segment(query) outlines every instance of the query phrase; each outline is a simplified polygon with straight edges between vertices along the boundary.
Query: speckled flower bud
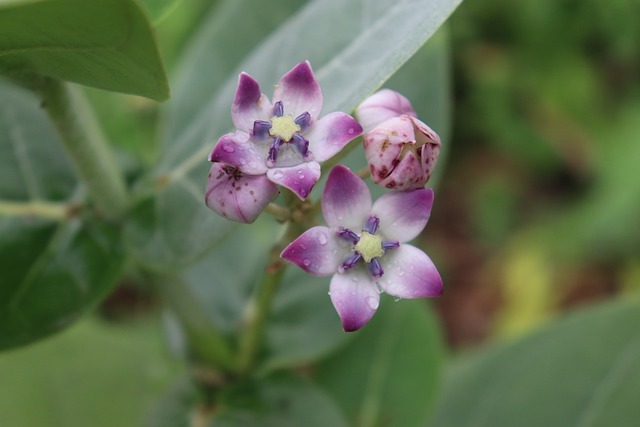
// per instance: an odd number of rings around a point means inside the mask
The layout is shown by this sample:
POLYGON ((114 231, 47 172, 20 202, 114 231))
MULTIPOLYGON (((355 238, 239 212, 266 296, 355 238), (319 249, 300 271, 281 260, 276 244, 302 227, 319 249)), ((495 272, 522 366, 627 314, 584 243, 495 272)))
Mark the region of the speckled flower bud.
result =
POLYGON ((365 153, 370 169, 373 182, 386 188, 401 191, 415 189, 424 187, 437 163, 441 144, 439 136, 428 126, 416 118, 408 100, 397 92, 386 89, 371 96, 360 105, 356 112, 358 119, 365 129, 364 143, 365 153))

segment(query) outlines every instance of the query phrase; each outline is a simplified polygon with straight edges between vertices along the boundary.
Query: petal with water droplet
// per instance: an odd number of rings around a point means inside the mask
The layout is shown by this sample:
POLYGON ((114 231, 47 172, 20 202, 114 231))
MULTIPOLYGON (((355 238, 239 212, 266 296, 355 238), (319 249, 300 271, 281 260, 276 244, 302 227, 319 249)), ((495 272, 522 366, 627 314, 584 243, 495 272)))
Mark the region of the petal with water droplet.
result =
POLYGON ((281 254, 282 258, 298 266, 308 273, 317 276, 324 276, 332 274, 337 271, 339 266, 350 254, 350 247, 332 231, 328 228, 323 226, 317 226, 308 230, 287 246, 281 254), (322 244, 323 239, 327 239, 322 244))
POLYGON ((288 189, 295 193, 301 200, 305 200, 308 196, 311 190, 320 177, 321 171, 319 163, 313 161, 302 163, 296 166, 290 167, 280 167, 267 170, 267 176, 271 181, 288 189))
POLYGON ((359 269, 354 269, 342 274, 335 274, 332 278, 330 285, 330 294, 332 302, 342 321, 343 329, 347 332, 356 331, 366 324, 372 317, 377 309, 380 297, 375 282, 366 271, 359 269), (354 278, 358 279, 356 281, 352 280, 354 278))
POLYGON ((421 250, 411 245, 404 244, 399 247, 387 253, 381 260, 384 270, 383 276, 379 279, 379 283, 385 292, 396 297, 409 299, 439 296, 442 292, 443 286, 442 280, 434 264, 428 256, 421 250))

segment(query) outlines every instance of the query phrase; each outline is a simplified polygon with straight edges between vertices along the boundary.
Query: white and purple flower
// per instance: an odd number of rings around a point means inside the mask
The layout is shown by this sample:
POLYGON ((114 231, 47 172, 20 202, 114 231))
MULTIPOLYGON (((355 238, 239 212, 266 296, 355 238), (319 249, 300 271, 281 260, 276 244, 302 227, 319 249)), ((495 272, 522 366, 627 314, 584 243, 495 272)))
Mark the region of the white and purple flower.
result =
POLYGON ((365 134, 364 141, 365 153, 373 182, 383 187, 400 191, 415 189, 424 187, 437 163, 441 142, 439 136, 423 122, 417 119, 416 114, 407 98, 397 92, 387 89, 383 89, 367 98, 356 110, 356 114, 364 129, 365 134))
POLYGON ((356 331, 369 321, 378 308, 381 291, 399 298, 418 298, 439 296, 442 291, 442 280, 433 262, 423 251, 406 243, 419 235, 428 221, 433 201, 433 191, 429 189, 387 193, 373 203, 367 184, 345 166, 337 166, 330 172, 322 197, 322 212, 328 227, 318 226, 309 229, 286 247, 281 254, 282 258, 298 266, 311 275, 320 276, 333 275, 330 284, 330 297, 341 319, 344 331, 356 331))
POLYGON ((323 103, 323 95, 309 63, 305 61, 298 64, 281 78, 274 91, 272 102, 262 93, 256 80, 246 73, 241 73, 232 107, 232 118, 237 131, 225 135, 220 139, 209 156, 209 161, 214 162, 209 179, 206 201, 211 209, 230 218, 243 222, 252 222, 266 205, 278 194, 276 184, 287 188, 297 195, 301 200, 305 200, 320 176, 320 163, 329 159, 339 152, 347 143, 362 134, 362 128, 358 122, 346 113, 334 112, 319 118, 323 103), (250 197, 237 198, 238 193, 245 190, 254 192, 255 199, 250 197), (231 166, 230 174, 219 172, 220 164, 231 166), (245 177, 267 177, 248 183, 245 177), (231 211, 242 212, 242 215, 233 215, 231 211), (245 180, 237 189, 239 180, 245 180), (249 199, 251 206, 243 205, 249 199), (266 191, 255 191, 259 188, 266 191))

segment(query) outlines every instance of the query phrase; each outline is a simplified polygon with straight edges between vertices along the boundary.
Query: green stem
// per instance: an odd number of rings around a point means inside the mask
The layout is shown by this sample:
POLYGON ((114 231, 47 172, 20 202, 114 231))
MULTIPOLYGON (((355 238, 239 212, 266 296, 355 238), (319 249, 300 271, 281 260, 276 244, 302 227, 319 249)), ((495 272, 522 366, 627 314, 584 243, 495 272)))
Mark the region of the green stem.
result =
POLYGON ((123 176, 107 141, 100 128, 90 105, 79 87, 54 79, 47 78, 42 80, 37 89, 43 101, 43 105, 58 131, 64 146, 79 178, 87 187, 91 196, 105 217, 114 220, 120 219, 127 208, 127 192, 123 176))
POLYGON ((27 202, 17 202, 0 200, 0 216, 23 216, 45 218, 58 221, 67 218, 72 211, 72 206, 67 204, 35 200, 27 202))
POLYGON ((208 367, 228 372, 235 372, 237 368, 234 356, 229 344, 223 334, 214 325, 203 309, 196 297, 191 293, 183 279, 178 275, 153 275, 151 279, 166 305, 176 317, 186 335, 187 341, 193 356, 208 367))

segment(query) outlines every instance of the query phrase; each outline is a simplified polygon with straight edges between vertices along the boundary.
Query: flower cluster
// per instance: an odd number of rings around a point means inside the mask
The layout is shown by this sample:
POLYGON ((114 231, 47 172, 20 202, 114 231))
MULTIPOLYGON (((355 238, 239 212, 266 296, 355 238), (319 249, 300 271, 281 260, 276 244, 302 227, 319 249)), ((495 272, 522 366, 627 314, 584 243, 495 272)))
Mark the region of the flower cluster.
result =
POLYGON ((377 309, 382 291, 399 298, 437 297, 442 291, 442 281, 434 264, 423 251, 406 243, 419 235, 429 220, 434 195, 432 190, 424 188, 436 163, 441 143, 437 134, 417 118, 407 98, 391 90, 381 90, 364 101, 355 111, 359 122, 346 113, 336 112, 320 117, 324 96, 307 61, 298 64, 281 78, 276 87, 271 101, 262 93, 258 83, 246 73, 241 73, 232 107, 232 117, 236 130, 221 137, 209 156, 212 163, 205 197, 207 206, 222 216, 235 221, 252 223, 279 194, 278 185, 286 188, 304 201, 321 176, 320 163, 331 158, 364 132, 364 149, 373 182, 392 191, 382 196, 374 203, 366 183, 344 166, 336 166, 330 171, 321 199, 322 212, 327 226, 313 226, 285 247, 280 256, 314 276, 331 276, 330 297, 346 331, 355 331, 368 322, 377 309))
POLYGON ((319 118, 323 103, 323 96, 309 63, 305 61, 297 65, 281 78, 274 91, 272 102, 261 92, 259 84, 248 74, 241 72, 232 108, 232 119, 237 131, 222 136, 208 157, 212 164, 206 195, 206 204, 217 213, 229 219, 247 223, 253 222, 263 210, 278 194, 277 185, 287 188, 304 201, 320 177, 320 163, 331 158, 353 139, 361 135, 363 129, 358 122, 346 113, 334 112, 319 118))

